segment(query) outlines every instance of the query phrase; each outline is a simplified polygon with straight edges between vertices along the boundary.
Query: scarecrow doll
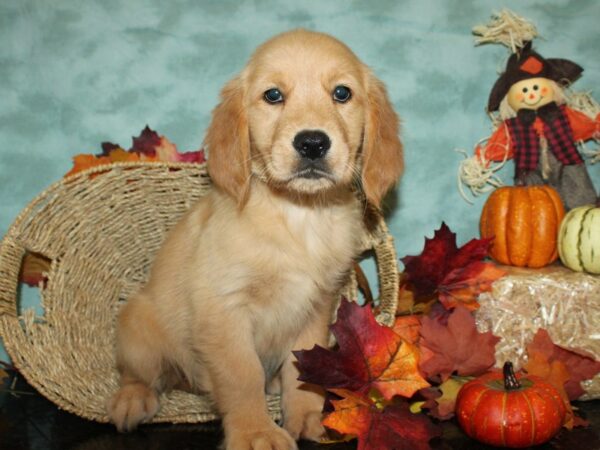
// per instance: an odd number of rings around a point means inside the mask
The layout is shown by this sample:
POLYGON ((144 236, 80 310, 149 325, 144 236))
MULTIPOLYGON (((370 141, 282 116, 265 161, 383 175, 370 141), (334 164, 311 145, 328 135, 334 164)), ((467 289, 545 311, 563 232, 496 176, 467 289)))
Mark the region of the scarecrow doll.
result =
POLYGON ((472 31, 476 38, 476 45, 487 44, 501 44, 512 50, 504 71, 494 85, 488 100, 487 111, 493 123, 494 129, 491 136, 481 140, 475 147, 474 155, 459 149, 466 157, 459 165, 458 177, 460 194, 467 202, 472 203, 462 187, 467 186, 475 197, 504 185, 498 174, 508 159, 514 159, 514 181, 516 185, 531 185, 548 184, 558 191, 567 210, 583 204, 596 203, 596 194, 581 154, 591 159, 592 163, 600 161, 600 151, 584 147, 584 142, 591 139, 600 143, 600 105, 587 93, 573 91, 568 87, 583 73, 583 68, 574 62, 564 59, 550 58, 546 59, 532 49, 532 42, 539 34, 533 23, 509 10, 505 9, 495 13, 487 24, 475 26, 472 31))
POLYGON ((548 184, 558 191, 567 209, 586 204, 596 203, 596 192, 576 143, 590 139, 600 134, 600 114, 593 118, 566 105, 565 88, 579 77, 583 71, 582 67, 566 59, 546 59, 534 51, 529 40, 519 52, 512 54, 508 61, 505 71, 496 82, 491 92, 487 108, 489 113, 498 112, 502 122, 486 143, 476 148, 476 154, 482 161, 500 161, 513 158, 515 163, 514 185, 533 185, 548 184))

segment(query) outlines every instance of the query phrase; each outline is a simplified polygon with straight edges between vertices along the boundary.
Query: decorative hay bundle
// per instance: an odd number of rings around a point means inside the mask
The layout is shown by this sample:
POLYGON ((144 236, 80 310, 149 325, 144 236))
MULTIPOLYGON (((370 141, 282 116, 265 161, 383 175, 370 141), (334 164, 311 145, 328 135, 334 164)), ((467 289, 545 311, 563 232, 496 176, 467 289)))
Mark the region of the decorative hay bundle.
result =
MULTIPOLYGON (((0 334, 15 365, 32 386, 61 408, 85 418, 106 423, 105 401, 119 387, 113 352, 115 319, 122 303, 145 282, 154 256, 168 231, 192 204, 212 188, 205 165, 177 163, 116 163, 86 171, 60 181, 38 196, 17 218, 0 244, 0 334), (29 253, 42 255, 51 261, 46 283, 40 290, 44 314, 40 317, 32 310, 21 311, 18 303, 19 277, 23 259, 29 253)), ((379 321, 389 325, 395 316, 398 287, 398 273, 393 242, 382 218, 379 218, 372 231, 364 234, 364 250, 373 249, 378 261, 381 297, 379 321)), ((203 422, 219 418, 205 398, 179 391, 174 391, 162 398, 160 411, 152 422, 203 422)), ((274 418, 280 418, 279 399, 272 395, 269 399, 270 412, 274 418)), ((357 299, 357 285, 354 276, 345 293, 349 298, 357 299)))
MULTIPOLYGON (((496 348, 496 360, 500 366, 505 361, 512 361, 521 366, 526 360, 526 347, 540 327, 547 330, 554 343, 568 349, 581 350, 600 360, 600 277, 572 271, 560 266, 549 266, 542 269, 531 269, 507 268, 509 274, 494 283, 492 291, 480 295, 479 302, 481 306, 476 315, 477 325, 480 331, 491 331, 502 339, 496 348)), ((587 393, 582 399, 600 398, 600 374, 589 380, 585 381, 581 384, 587 393)))

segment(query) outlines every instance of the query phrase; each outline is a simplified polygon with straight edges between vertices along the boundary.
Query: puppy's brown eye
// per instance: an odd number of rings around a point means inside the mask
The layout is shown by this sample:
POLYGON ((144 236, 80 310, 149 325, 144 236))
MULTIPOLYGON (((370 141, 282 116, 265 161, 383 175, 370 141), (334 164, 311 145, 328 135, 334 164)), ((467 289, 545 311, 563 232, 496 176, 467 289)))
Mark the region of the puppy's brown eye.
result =
POLYGON ((351 97, 351 91, 348 87, 341 85, 340 86, 336 86, 333 92, 333 99, 338 102, 343 103, 347 102, 351 97))
POLYGON ((273 88, 266 91, 265 91, 264 95, 264 99, 269 103, 278 103, 283 102, 283 96, 281 92, 277 88, 273 88))

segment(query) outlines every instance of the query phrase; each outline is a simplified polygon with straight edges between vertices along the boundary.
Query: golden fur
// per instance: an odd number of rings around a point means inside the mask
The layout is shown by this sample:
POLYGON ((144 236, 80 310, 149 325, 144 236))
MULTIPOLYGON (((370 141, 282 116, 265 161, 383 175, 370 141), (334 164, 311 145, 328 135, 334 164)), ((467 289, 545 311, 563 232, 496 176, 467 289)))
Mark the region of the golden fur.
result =
POLYGON ((325 34, 298 30, 277 36, 259 47, 239 76, 224 86, 221 101, 214 111, 205 142, 209 152, 209 171, 216 187, 194 207, 169 234, 156 259, 147 285, 125 305, 118 318, 117 358, 122 387, 108 403, 108 415, 120 430, 129 430, 152 418, 159 408, 158 394, 174 387, 209 394, 223 418, 226 450, 295 450, 298 437, 318 440, 324 431, 320 423, 323 396, 318 390, 299 384, 291 350, 327 344, 328 324, 339 292, 357 255, 363 208, 353 191, 358 186, 370 202, 378 206, 385 192, 397 181, 402 169, 402 147, 398 137, 398 119, 391 106, 383 86, 344 44, 325 34), (328 135, 332 144, 324 159, 329 176, 319 178, 297 177, 300 156, 291 143, 301 130, 320 130, 328 135), (282 394, 283 428, 278 427, 267 414, 265 389, 278 387, 282 394), (351 88, 352 98, 344 103, 333 101, 332 92, 339 84, 351 88), (276 87, 284 94, 284 102, 272 105, 263 98, 266 90, 276 87))

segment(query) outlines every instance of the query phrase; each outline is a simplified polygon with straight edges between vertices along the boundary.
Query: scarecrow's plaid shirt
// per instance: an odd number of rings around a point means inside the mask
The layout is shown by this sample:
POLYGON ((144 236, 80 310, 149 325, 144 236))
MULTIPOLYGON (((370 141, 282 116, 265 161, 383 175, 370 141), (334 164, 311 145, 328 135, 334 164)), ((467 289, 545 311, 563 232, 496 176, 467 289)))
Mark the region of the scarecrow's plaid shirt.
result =
POLYGON ((507 125, 513 145, 516 165, 516 169, 529 171, 537 168, 539 160, 540 149, 539 120, 542 125, 543 135, 547 140, 549 148, 558 160, 564 165, 582 164, 583 160, 577 150, 572 131, 565 112, 566 105, 562 105, 558 107, 554 102, 541 108, 537 111, 523 109, 519 111, 517 117, 507 120, 507 125))

